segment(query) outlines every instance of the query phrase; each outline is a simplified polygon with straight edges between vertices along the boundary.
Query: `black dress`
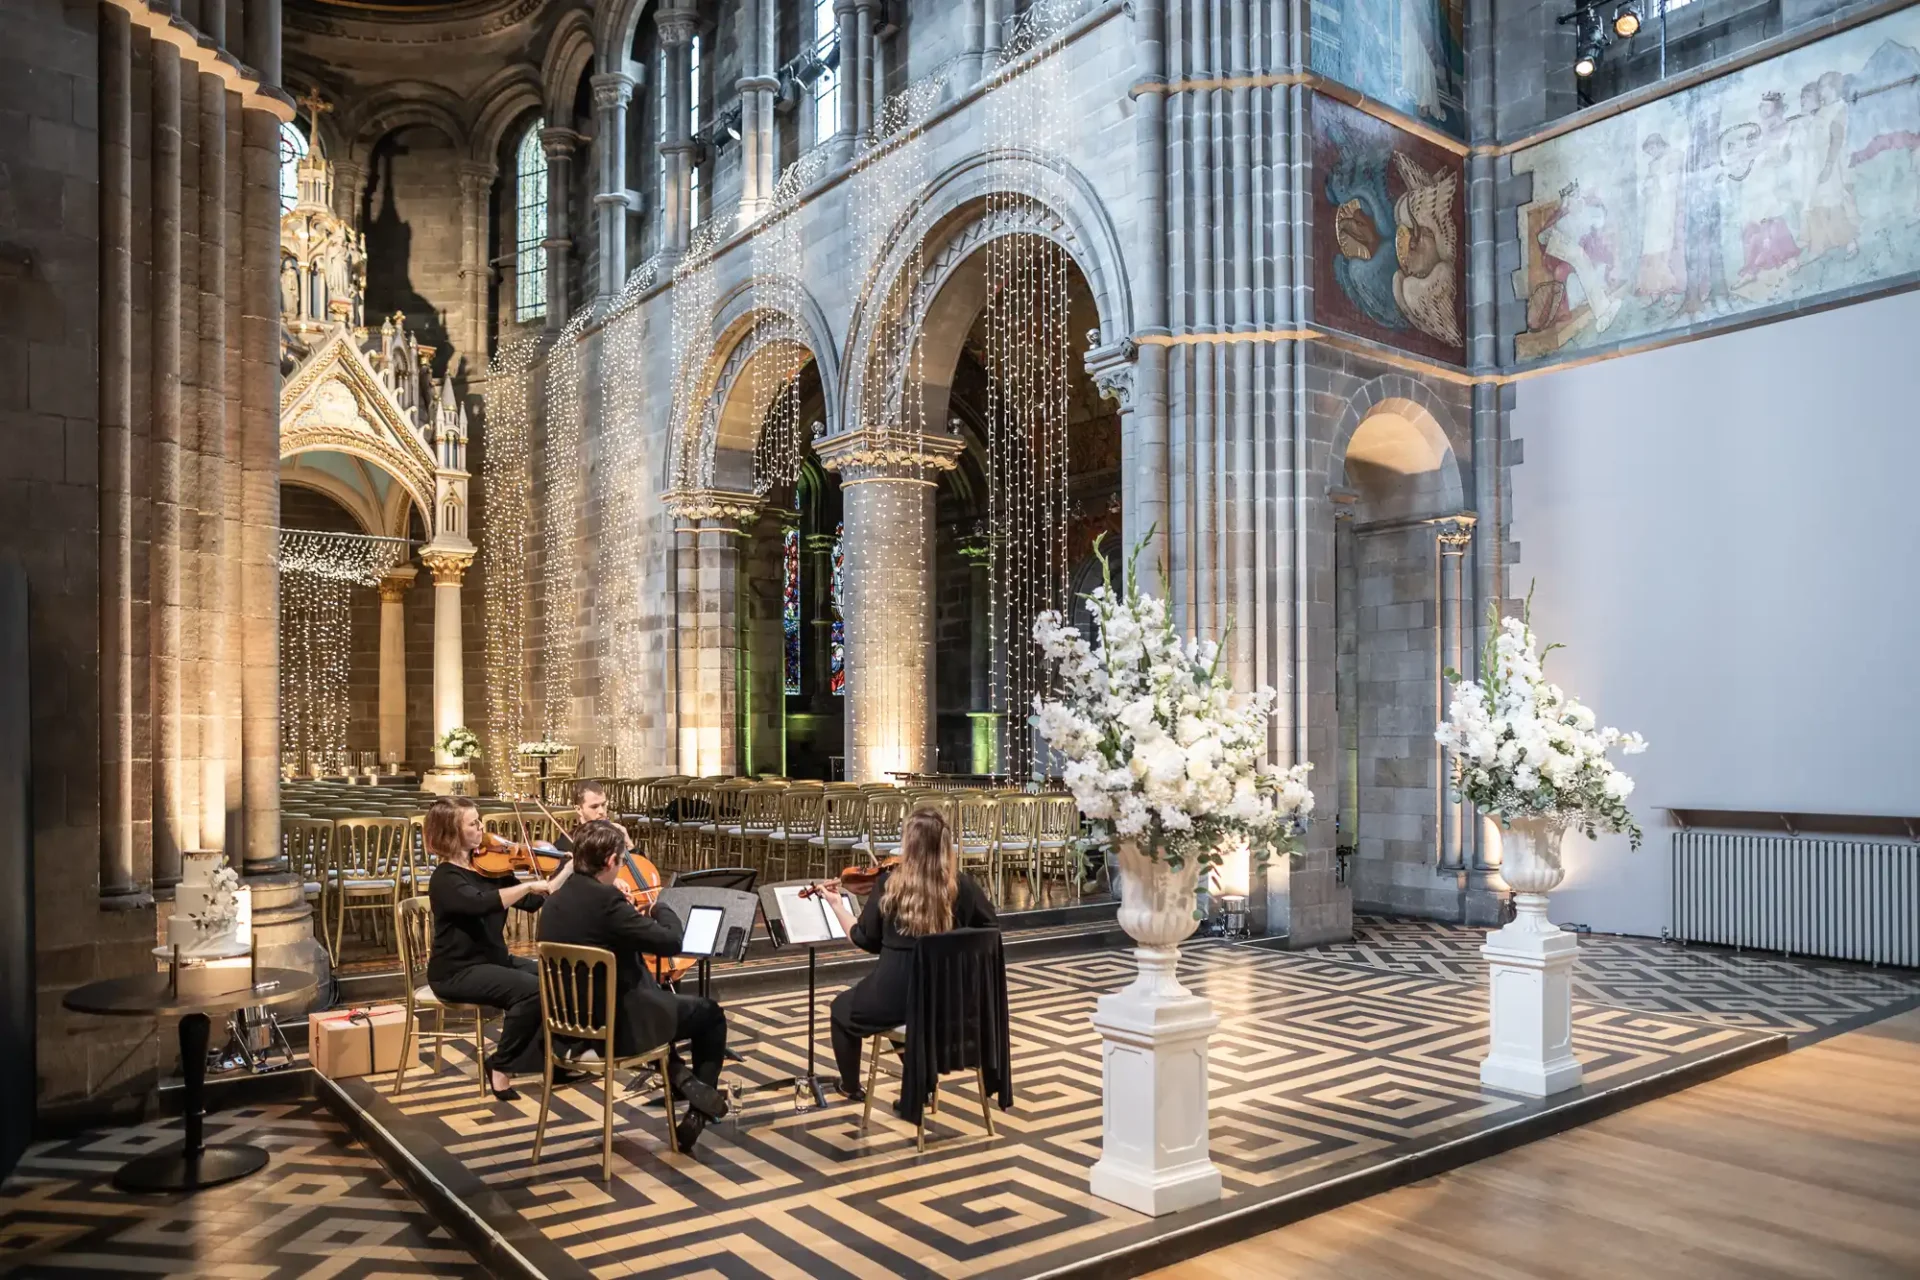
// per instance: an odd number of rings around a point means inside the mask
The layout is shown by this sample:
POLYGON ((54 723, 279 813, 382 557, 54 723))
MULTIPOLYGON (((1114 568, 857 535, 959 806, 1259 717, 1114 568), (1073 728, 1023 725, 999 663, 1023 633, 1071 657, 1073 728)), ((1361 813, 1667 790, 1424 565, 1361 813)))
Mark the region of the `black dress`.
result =
MULTIPOLYGON (((859 1085, 862 1039, 905 1024, 911 992, 911 969, 915 937, 900 931, 893 920, 883 914, 879 906, 891 871, 884 873, 867 898, 861 915, 848 935, 853 944, 880 957, 875 969, 858 983, 837 996, 832 1003, 830 1023, 835 1058, 843 1085, 859 1085)), ((997 916, 986 894, 970 875, 962 871, 958 877, 953 917, 953 928, 997 927, 997 916)))
MULTIPOLYGON (((501 892, 520 883, 512 874, 493 878, 449 861, 442 861, 431 875, 428 894, 434 917, 434 941, 427 971, 428 984, 436 997, 446 1002, 487 1006, 505 1011, 504 1023, 495 1051, 487 1057, 487 1069, 513 1074, 541 1071, 544 1062, 537 964, 529 958, 511 956, 503 939, 507 908, 501 904, 501 892)), ((513 904, 517 910, 538 911, 545 898, 529 893, 513 904)))

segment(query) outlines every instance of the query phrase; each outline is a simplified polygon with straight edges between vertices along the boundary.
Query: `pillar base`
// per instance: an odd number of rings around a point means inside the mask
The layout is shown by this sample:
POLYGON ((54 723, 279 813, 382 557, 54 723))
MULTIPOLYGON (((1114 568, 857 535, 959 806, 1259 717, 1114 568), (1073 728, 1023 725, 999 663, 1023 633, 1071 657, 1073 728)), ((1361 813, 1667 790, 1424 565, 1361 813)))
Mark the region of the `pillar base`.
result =
POLYGON ((421 781, 421 790, 427 794, 440 795, 474 795, 478 784, 474 772, 463 767, 436 767, 429 769, 421 781))
POLYGON ((1513 922, 1490 935, 1481 952, 1489 966, 1490 1050, 1480 1069, 1484 1086, 1534 1097, 1544 1097, 1578 1087, 1582 1071, 1571 1050, 1571 973, 1578 949, 1577 939, 1545 919, 1543 895, 1520 895, 1539 898, 1537 911, 1523 910, 1513 922))
POLYGON ((307 899, 305 882, 296 874, 245 875, 242 885, 251 891, 251 934, 260 967, 288 968, 313 975, 317 990, 309 1005, 309 1011, 329 1005, 332 974, 328 952, 313 935, 313 908, 307 899))
POLYGON ((1100 997, 1092 1021, 1102 1037, 1104 1089, 1102 1155, 1089 1176, 1093 1194, 1153 1217, 1216 1201, 1222 1194, 1221 1173, 1210 1161, 1208 1142, 1208 1038, 1219 1023, 1209 1001, 1184 990, 1172 978, 1170 957, 1164 975, 1146 972, 1158 958, 1139 950, 1141 977, 1127 989, 1100 997))

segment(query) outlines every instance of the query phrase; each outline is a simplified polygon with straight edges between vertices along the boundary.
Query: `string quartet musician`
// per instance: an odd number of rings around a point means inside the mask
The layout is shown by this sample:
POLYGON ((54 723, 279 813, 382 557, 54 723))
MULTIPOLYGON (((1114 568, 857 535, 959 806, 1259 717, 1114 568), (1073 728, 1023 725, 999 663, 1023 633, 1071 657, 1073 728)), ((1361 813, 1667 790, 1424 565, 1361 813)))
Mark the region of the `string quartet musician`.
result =
POLYGON ((726 1045, 726 1016, 717 1001, 670 992, 657 982, 641 957, 680 955, 684 925, 670 908, 656 903, 648 915, 635 908, 616 882, 620 858, 631 845, 626 830, 602 818, 575 829, 572 842, 572 879, 551 897, 538 922, 539 941, 606 949, 616 956, 615 1052, 620 1055, 640 1053, 664 1044, 690 1041, 693 1062, 690 1068, 674 1048, 668 1066, 674 1094, 690 1104, 675 1128, 681 1152, 690 1151, 708 1122, 726 1116, 729 1102, 718 1086, 726 1045))
POLYGON ((937 811, 921 810, 909 815, 902 829, 901 864, 883 873, 856 920, 836 881, 821 884, 820 893, 855 945, 880 957, 877 966, 857 984, 836 996, 831 1005, 830 1028, 841 1093, 855 1103, 866 1098, 860 1077, 862 1039, 903 1025, 910 1000, 911 962, 916 938, 957 928, 997 926, 997 916, 985 892, 970 874, 960 871, 948 824, 937 811))
MULTIPOLYGON (((608 799, 606 792, 601 785, 590 780, 575 781, 572 790, 572 800, 574 808, 574 819, 569 825, 570 832, 576 832, 585 825, 597 821, 609 820, 608 799)), ((554 841, 555 848, 562 852, 572 852, 573 844, 571 834, 561 834, 554 841)))
POLYGON ((491 877, 474 870, 470 860, 485 838, 477 805, 467 797, 442 797, 434 802, 425 818, 424 845, 439 861, 431 875, 428 894, 434 923, 432 951, 426 975, 434 995, 445 1002, 478 1005, 504 1011, 504 1023, 497 1045, 486 1061, 493 1097, 506 1102, 519 1098, 510 1077, 544 1070, 544 1049, 537 965, 531 958, 511 956, 503 937, 509 908, 533 913, 572 876, 572 864, 563 864, 552 880, 522 880, 512 874, 491 877))

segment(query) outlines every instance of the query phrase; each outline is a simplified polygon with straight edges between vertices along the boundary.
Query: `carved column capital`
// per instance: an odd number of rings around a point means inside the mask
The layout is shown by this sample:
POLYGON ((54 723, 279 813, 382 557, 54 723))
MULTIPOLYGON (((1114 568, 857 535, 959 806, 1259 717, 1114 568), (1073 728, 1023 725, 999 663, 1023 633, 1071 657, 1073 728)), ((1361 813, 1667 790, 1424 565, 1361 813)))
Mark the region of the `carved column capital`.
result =
POLYGON ((700 26, 697 10, 690 6, 684 8, 667 6, 656 11, 656 21, 662 44, 668 47, 679 47, 687 45, 698 31, 700 26))
POLYGON ((1094 330, 1087 334, 1089 349, 1085 358, 1085 366, 1103 398, 1115 401, 1123 414, 1132 408, 1135 362, 1138 350, 1137 344, 1129 337, 1110 344, 1098 345, 1099 332, 1094 330))
POLYGON ((595 107, 605 111, 625 106, 630 102, 636 86, 636 80, 623 73, 597 73, 589 78, 595 107))
POLYGON ((543 149, 549 161, 569 161, 584 139, 578 132, 563 126, 550 126, 542 129, 539 135, 543 149))
POLYGON ((414 583, 417 572, 411 565, 398 567, 389 571, 377 584, 380 598, 383 603, 401 603, 414 583))
POLYGON ((840 475, 844 484, 880 480, 918 480, 928 483, 927 474, 955 470, 966 443, 956 437, 902 432, 880 432, 864 429, 837 435, 818 442, 815 449, 823 467, 840 475))
POLYGON ((420 561, 431 571, 436 586, 461 584, 466 570, 474 560, 474 551, 431 547, 421 550, 420 561))
POLYGON ((1463 554, 1471 542, 1477 517, 1469 513, 1462 513, 1436 521, 1436 536, 1443 555, 1458 556, 1463 554))
POLYGON ((670 514, 678 521, 726 521, 745 526, 757 518, 764 505, 764 500, 756 494, 708 488, 683 488, 669 491, 663 498, 663 503, 670 514))

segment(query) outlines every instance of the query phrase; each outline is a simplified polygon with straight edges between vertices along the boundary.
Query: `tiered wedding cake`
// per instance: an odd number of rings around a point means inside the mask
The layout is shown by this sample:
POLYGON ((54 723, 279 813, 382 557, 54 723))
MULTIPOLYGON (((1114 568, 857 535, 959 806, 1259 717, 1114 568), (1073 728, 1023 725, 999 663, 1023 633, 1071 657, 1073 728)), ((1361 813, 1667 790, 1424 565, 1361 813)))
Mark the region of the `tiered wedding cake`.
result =
POLYGON ((250 934, 250 892, 239 887, 239 875, 229 864, 225 853, 217 851, 183 853, 182 878, 176 890, 175 909, 168 926, 168 944, 178 947, 182 958, 213 958, 245 954, 250 934))

